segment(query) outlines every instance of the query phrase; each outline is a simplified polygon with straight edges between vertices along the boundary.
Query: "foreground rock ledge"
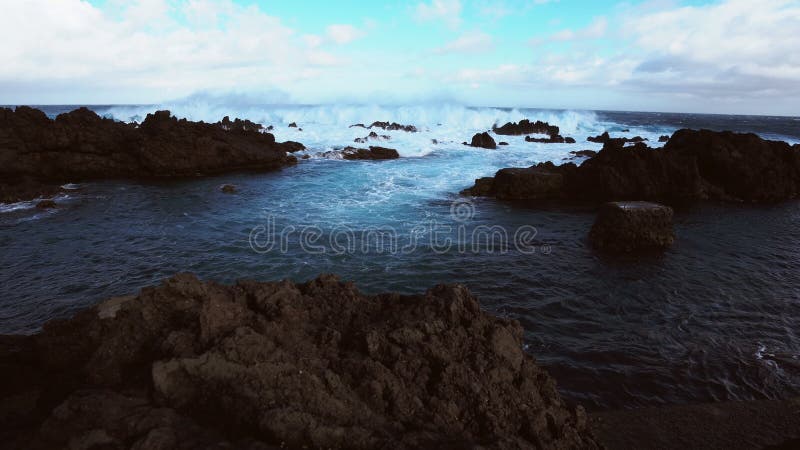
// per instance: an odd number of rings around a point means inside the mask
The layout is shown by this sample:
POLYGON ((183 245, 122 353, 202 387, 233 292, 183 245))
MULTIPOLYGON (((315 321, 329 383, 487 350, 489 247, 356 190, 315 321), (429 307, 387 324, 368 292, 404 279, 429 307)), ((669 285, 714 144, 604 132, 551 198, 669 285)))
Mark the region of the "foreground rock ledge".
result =
POLYGON ((558 394, 553 380, 522 349, 520 324, 483 313, 476 299, 462 285, 438 286, 419 296, 388 295, 366 296, 330 275, 306 283, 242 281, 232 286, 201 282, 192 275, 180 274, 135 296, 111 299, 68 320, 50 321, 39 336, 3 336, 0 347, 0 364, 6 380, 0 387, 4 444, 12 448, 217 448, 226 445, 242 448, 300 447, 351 448, 597 448, 582 409, 567 409, 558 394))

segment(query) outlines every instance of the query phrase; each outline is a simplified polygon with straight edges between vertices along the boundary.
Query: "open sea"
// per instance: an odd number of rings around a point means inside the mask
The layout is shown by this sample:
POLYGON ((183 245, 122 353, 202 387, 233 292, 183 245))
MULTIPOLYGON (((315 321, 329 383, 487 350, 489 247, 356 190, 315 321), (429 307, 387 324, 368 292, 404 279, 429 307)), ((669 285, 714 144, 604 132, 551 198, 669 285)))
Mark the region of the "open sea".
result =
MULTIPOLYGON (((107 297, 132 293, 180 271, 194 272, 204 279, 230 283, 240 278, 305 281, 322 273, 337 273, 369 294, 390 291, 417 294, 439 283, 463 283, 477 295, 486 311, 519 320, 525 329, 526 348, 556 378, 563 396, 591 410, 740 399, 783 398, 800 395, 800 201, 765 206, 707 203, 676 211, 676 245, 663 255, 620 259, 599 256, 586 244, 595 211, 581 208, 539 208, 487 199, 461 198, 458 192, 503 167, 525 167, 543 161, 561 163, 570 151, 602 148, 585 139, 608 130, 612 136, 642 136, 658 147, 658 137, 684 127, 754 132, 765 138, 800 143, 800 118, 780 117, 485 108, 439 105, 410 107, 213 105, 200 102, 157 106, 91 106, 99 114, 126 121, 140 121, 155 109, 169 109, 179 117, 216 122, 227 114, 273 126, 277 141, 296 140, 308 147, 298 165, 273 173, 237 173, 209 178, 152 182, 119 180, 71 185, 54 210, 36 210, 34 202, 0 205, 0 334, 36 332, 48 319, 68 316, 107 297), (578 144, 527 144, 522 136, 494 136, 510 145, 487 151, 461 145, 477 132, 524 118, 547 121, 577 140, 578 144), (386 161, 348 161, 320 155, 351 144, 371 131, 348 125, 379 120, 416 125, 419 133, 373 130, 391 139, 371 144, 398 149, 401 159, 386 161), (220 192, 220 184, 236 184, 239 193, 231 195, 220 192)), ((76 106, 41 107, 52 116, 76 106)))

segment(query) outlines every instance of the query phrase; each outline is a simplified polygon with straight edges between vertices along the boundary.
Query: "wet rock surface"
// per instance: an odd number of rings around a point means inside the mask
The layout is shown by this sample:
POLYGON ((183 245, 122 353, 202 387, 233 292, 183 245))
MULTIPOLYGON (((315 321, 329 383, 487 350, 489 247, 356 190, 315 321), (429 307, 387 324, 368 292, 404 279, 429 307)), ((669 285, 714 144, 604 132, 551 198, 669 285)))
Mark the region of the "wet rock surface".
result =
POLYGON ((275 447, 342 448, 597 448, 582 409, 567 408, 559 397, 552 379, 522 349, 522 330, 518 322, 497 318, 482 312, 476 299, 461 285, 438 286, 421 295, 404 296, 393 294, 366 296, 330 275, 306 283, 241 281, 232 286, 201 282, 192 275, 180 274, 155 287, 143 289, 139 295, 111 299, 68 320, 51 321, 38 336, 0 336, 0 364, 5 378, 0 390, 3 444, 7 448, 271 448, 275 447))
POLYGON ((517 123, 509 122, 500 127, 494 126, 493 131, 499 135, 515 135, 538 134, 546 134, 552 136, 558 136, 560 131, 559 127, 542 121, 531 122, 526 119, 524 119, 517 123))
POLYGON ((376 146, 371 146, 367 149, 348 147, 343 150, 342 155, 344 159, 355 160, 378 160, 395 159, 399 158, 399 153, 394 149, 376 146))
POLYGON ((395 130, 410 132, 417 132, 417 128, 412 125, 403 125, 395 122, 391 122, 374 121, 371 125, 367 126, 361 123, 352 125, 351 124, 350 128, 357 127, 370 129, 373 128, 379 128, 390 131, 395 130))
POLYGON ((625 141, 614 139, 607 142, 599 153, 579 166, 571 163, 556 166, 548 162, 525 169, 501 169, 491 181, 483 180, 463 193, 469 195, 492 196, 503 199, 519 200, 552 199, 600 202, 623 200, 641 200, 671 203, 710 199, 715 200, 766 203, 796 198, 800 192, 800 145, 791 146, 784 142, 764 140, 754 134, 743 134, 702 130, 680 130, 673 135, 663 149, 653 149, 640 142, 626 148, 625 141))
POLYGON ((362 138, 358 138, 354 139, 355 144, 356 143, 366 143, 370 140, 390 140, 391 138, 390 136, 386 135, 379 135, 375 132, 370 132, 368 135, 362 138))
POLYGON ((260 125, 247 121, 225 119, 215 124, 179 120, 163 110, 150 115, 139 125, 122 123, 100 117, 85 107, 63 114, 52 120, 39 110, 27 107, 19 107, 14 110, 6 108, 0 109, 0 183, 3 202, 31 198, 29 193, 51 189, 47 187, 63 183, 97 179, 163 177, 207 175, 235 170, 272 170, 294 163, 295 158, 286 154, 293 148, 276 142, 273 135, 265 132, 260 125), (29 186, 21 190, 14 186, 29 186))
POLYGON ((497 145, 495 141, 487 131, 482 133, 478 133, 474 135, 469 146, 488 149, 496 149, 497 145))
POLYGON ((673 227, 673 209, 666 206, 654 203, 644 202, 610 202, 601 207, 596 220, 589 234, 589 240, 593 247, 601 251, 611 253, 632 253, 664 250, 672 245, 675 237, 673 227))

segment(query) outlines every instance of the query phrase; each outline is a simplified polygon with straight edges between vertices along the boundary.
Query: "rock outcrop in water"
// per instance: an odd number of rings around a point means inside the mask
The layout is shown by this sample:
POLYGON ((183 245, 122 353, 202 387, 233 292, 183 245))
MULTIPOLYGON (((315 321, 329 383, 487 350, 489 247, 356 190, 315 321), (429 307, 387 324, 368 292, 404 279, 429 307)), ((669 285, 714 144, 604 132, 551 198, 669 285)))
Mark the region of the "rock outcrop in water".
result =
POLYGON ((38 336, 0 336, 0 366, 5 379, 0 388, 4 444, 10 448, 44 449, 55 448, 313 448, 394 449, 439 448, 566 449, 599 447, 588 431, 585 412, 564 406, 552 379, 522 349, 522 329, 517 322, 493 317, 481 311, 478 302, 462 285, 437 286, 423 295, 405 296, 394 294, 367 296, 330 275, 303 284, 242 281, 230 286, 202 282, 184 273, 167 280, 159 287, 143 289, 138 296, 113 298, 70 319, 51 321, 38 336))
POLYGON ((488 149, 496 149, 497 145, 495 141, 487 131, 482 133, 478 133, 474 135, 469 146, 488 149))
POLYGON ((409 132, 416 132, 418 131, 416 127, 412 125, 404 125, 394 122, 386 122, 376 121, 371 124, 372 125, 366 126, 362 123, 351 125, 350 128, 357 127, 365 128, 369 129, 374 128, 380 128, 386 130, 397 130, 409 132))
POLYGON ((549 162, 528 168, 502 169, 495 176, 477 180, 475 186, 462 192, 467 195, 493 196, 499 199, 518 200, 560 199, 599 202, 622 200, 642 200, 675 203, 705 199, 750 202, 774 202, 794 198, 800 194, 800 145, 791 146, 784 142, 763 140, 754 134, 743 134, 702 130, 680 130, 673 135, 663 149, 651 149, 641 142, 627 148, 624 141, 611 139, 597 155, 578 166, 571 163, 556 166, 549 162))
POLYGON ((672 245, 674 241, 673 218, 673 209, 666 206, 647 202, 610 202, 601 207, 596 220, 589 234, 589 239, 593 247, 601 251, 611 253, 633 253, 664 250, 672 245))
POLYGON ((545 134, 551 136, 557 136, 560 132, 559 127, 542 121, 531 122, 526 119, 524 119, 517 123, 509 122, 502 126, 498 127, 495 125, 492 130, 499 135, 516 135, 539 134, 545 134))
POLYGON ((632 138, 623 137, 621 138, 611 138, 608 132, 604 132, 603 134, 593 137, 588 137, 587 141, 591 142, 600 143, 604 144, 615 140, 624 142, 625 143, 638 143, 648 141, 640 136, 636 136, 632 138))
POLYGON ((166 111, 159 111, 148 116, 140 125, 123 123, 99 117, 96 113, 84 108, 60 115, 52 121, 42 111, 27 107, 19 107, 14 110, 6 108, 0 110, 0 201, 14 201, 33 197, 62 183, 96 179, 189 176, 220 173, 235 170, 273 170, 296 162, 295 158, 286 154, 297 146, 276 143, 273 135, 265 132, 260 125, 247 121, 225 119, 215 124, 179 120, 166 111))
POLYGON ((387 140, 391 139, 391 137, 387 135, 378 135, 375 131, 371 132, 366 136, 362 138, 358 138, 354 139, 355 144, 356 143, 366 143, 370 140, 387 140))
POLYGON ((323 157, 332 157, 336 158, 340 157, 347 160, 382 160, 395 159, 399 158, 399 153, 394 149, 376 146, 370 146, 368 149, 352 147, 348 146, 341 150, 337 151, 329 151, 322 154, 323 157))
POLYGON ((526 142, 543 143, 575 143, 575 139, 568 137, 566 138, 560 135, 559 127, 542 121, 531 122, 527 119, 523 119, 518 123, 509 122, 504 125, 499 127, 495 125, 492 130, 499 135, 515 135, 544 134, 550 136, 547 138, 535 138, 528 136, 524 137, 526 142))

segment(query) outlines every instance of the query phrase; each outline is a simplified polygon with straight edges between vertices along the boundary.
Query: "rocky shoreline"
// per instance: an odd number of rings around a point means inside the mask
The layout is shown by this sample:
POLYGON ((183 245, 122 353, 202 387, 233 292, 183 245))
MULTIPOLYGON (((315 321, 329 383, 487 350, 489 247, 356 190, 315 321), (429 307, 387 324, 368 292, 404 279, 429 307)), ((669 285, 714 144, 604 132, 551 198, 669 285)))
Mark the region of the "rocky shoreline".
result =
POLYGON ((564 404, 553 381, 522 348, 522 329, 519 323, 487 315, 464 286, 440 285, 421 295, 363 295, 351 284, 326 275, 306 283, 242 281, 230 286, 200 281, 192 275, 180 274, 134 296, 110 299, 67 320, 51 320, 37 336, 0 336, 0 365, 5 381, 0 386, 3 448, 222 448, 414 448, 600 448, 589 430, 585 411, 564 404))
POLYGON ((800 145, 791 146, 784 142, 764 140, 754 134, 683 129, 676 132, 662 149, 653 149, 640 142, 632 146, 625 146, 627 140, 613 139, 606 141, 602 150, 579 166, 569 163, 557 166, 549 162, 526 168, 509 168, 498 171, 495 176, 477 179, 474 186, 463 191, 464 195, 493 197, 503 200, 558 200, 600 202, 627 200, 679 203, 700 200, 716 200, 757 203, 768 203, 796 198, 800 192, 800 145))
POLYGON ((328 274, 305 283, 241 281, 231 286, 201 281, 189 274, 179 274, 136 295, 109 299, 68 319, 50 321, 39 334, 28 336, 0 336, 0 448, 122 448, 139 449, 162 448, 428 448, 569 449, 794 448, 800 437, 800 399, 702 404, 587 413, 562 401, 554 381, 522 348, 522 330, 518 322, 489 316, 463 285, 439 285, 420 295, 362 295, 353 285, 328 274))
POLYGON ((0 110, 0 204, 54 195, 62 183, 115 178, 190 177, 244 170, 260 171, 275 170, 296 163, 296 158, 288 154, 303 148, 302 144, 294 142, 280 143, 260 125, 244 120, 226 118, 215 124, 179 120, 165 110, 149 114, 141 124, 128 124, 100 117, 89 109, 82 108, 60 115, 53 120, 37 109, 21 106, 13 110, 6 108, 0 110))

